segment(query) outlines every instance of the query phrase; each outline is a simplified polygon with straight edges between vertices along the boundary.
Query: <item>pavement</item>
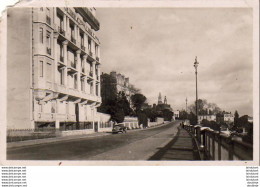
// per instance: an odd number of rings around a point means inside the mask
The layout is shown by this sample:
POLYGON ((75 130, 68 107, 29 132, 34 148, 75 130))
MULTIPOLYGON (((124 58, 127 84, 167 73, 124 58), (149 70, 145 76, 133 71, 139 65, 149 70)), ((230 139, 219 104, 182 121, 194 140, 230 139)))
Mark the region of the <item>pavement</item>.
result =
POLYGON ((180 160, 185 161, 200 160, 199 154, 197 150, 196 145, 193 139, 189 133, 186 130, 179 126, 178 128, 178 132, 177 134, 172 141, 168 142, 168 144, 163 147, 161 147, 159 151, 150 158, 149 160, 180 160))
MULTIPOLYGON (((74 140, 81 139, 89 138, 94 137, 104 136, 111 135, 111 132, 93 132, 93 133, 82 135, 77 135, 65 136, 50 138, 39 139, 22 141, 12 142, 7 143, 7 148, 16 148, 25 146, 29 146, 42 144, 46 144, 56 142, 62 142, 74 140)), ((164 123, 166 124, 161 124, 156 126, 143 129, 136 129, 128 130, 128 132, 132 132, 144 130, 156 128, 160 127, 164 125, 166 125, 169 123, 164 123)))

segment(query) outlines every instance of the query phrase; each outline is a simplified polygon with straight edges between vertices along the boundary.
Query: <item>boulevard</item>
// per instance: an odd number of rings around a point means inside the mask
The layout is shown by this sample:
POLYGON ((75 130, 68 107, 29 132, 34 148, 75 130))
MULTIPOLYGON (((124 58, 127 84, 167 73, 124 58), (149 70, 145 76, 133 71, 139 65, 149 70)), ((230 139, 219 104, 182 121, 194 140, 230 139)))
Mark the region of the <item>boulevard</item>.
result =
POLYGON ((163 147, 170 142, 174 138, 177 133, 180 121, 175 121, 168 124, 163 125, 155 128, 139 130, 129 131, 127 133, 117 134, 111 134, 104 136, 88 137, 79 139, 69 140, 61 142, 55 142, 43 144, 27 146, 15 148, 11 148, 7 149, 7 159, 10 160, 147 160, 157 153, 159 149, 163 147))

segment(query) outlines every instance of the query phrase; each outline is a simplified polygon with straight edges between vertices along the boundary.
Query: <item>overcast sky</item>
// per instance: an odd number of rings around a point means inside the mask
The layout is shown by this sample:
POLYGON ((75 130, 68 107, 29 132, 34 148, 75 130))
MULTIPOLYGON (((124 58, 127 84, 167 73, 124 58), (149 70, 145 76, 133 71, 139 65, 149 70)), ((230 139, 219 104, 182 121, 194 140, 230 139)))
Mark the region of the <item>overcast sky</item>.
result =
POLYGON ((253 64, 252 61, 252 13, 251 9, 241 8, 143 8, 123 8, 119 9, 105 8, 101 9, 97 8, 97 16, 101 24, 101 28, 98 34, 101 44, 102 71, 108 73, 113 70, 121 73, 130 78, 130 83, 141 89, 141 91, 148 99, 149 104, 156 103, 160 91, 163 97, 166 95, 169 103, 174 110, 185 108, 185 98, 188 97, 188 105, 195 101, 195 71, 193 65, 195 56, 198 56, 199 65, 198 70, 198 94, 200 99, 205 99, 209 102, 215 103, 222 109, 233 113, 237 109, 240 115, 247 114, 252 115, 253 98, 252 93, 253 88, 252 73, 253 64))

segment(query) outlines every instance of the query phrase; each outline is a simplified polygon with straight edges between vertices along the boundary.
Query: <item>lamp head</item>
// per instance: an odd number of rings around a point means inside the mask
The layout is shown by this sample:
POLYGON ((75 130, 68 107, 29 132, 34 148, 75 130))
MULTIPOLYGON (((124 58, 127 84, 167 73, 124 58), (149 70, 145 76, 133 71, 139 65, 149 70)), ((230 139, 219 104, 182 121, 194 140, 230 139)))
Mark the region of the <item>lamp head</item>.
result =
POLYGON ((197 56, 196 56, 194 64, 194 67, 197 68, 199 64, 199 62, 197 60, 197 56))

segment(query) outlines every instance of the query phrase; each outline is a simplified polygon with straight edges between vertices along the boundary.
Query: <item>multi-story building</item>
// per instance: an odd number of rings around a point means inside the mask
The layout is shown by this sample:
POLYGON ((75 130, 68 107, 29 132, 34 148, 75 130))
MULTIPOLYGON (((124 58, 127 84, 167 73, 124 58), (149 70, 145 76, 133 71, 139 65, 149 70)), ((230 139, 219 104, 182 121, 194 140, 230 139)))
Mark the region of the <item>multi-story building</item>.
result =
POLYGON ((123 74, 117 73, 115 71, 111 71, 113 72, 110 72, 110 74, 114 79, 116 82, 115 81, 117 92, 117 93, 122 92, 124 92, 129 101, 130 101, 130 97, 136 93, 138 92, 136 91, 138 90, 134 89, 133 85, 129 83, 129 78, 124 76, 123 74))
POLYGON ((229 113, 225 113, 224 116, 224 122, 230 123, 234 122, 234 117, 231 112, 229 113))
POLYGON ((7 111, 7 129, 30 129, 46 127, 54 127, 62 130, 89 129, 97 130, 100 118, 97 113, 97 107, 101 104, 100 87, 100 43, 98 38, 94 33, 100 29, 100 24, 95 16, 96 12, 95 8, 78 8, 41 7, 37 8, 9 8, 7 14, 7 111))

